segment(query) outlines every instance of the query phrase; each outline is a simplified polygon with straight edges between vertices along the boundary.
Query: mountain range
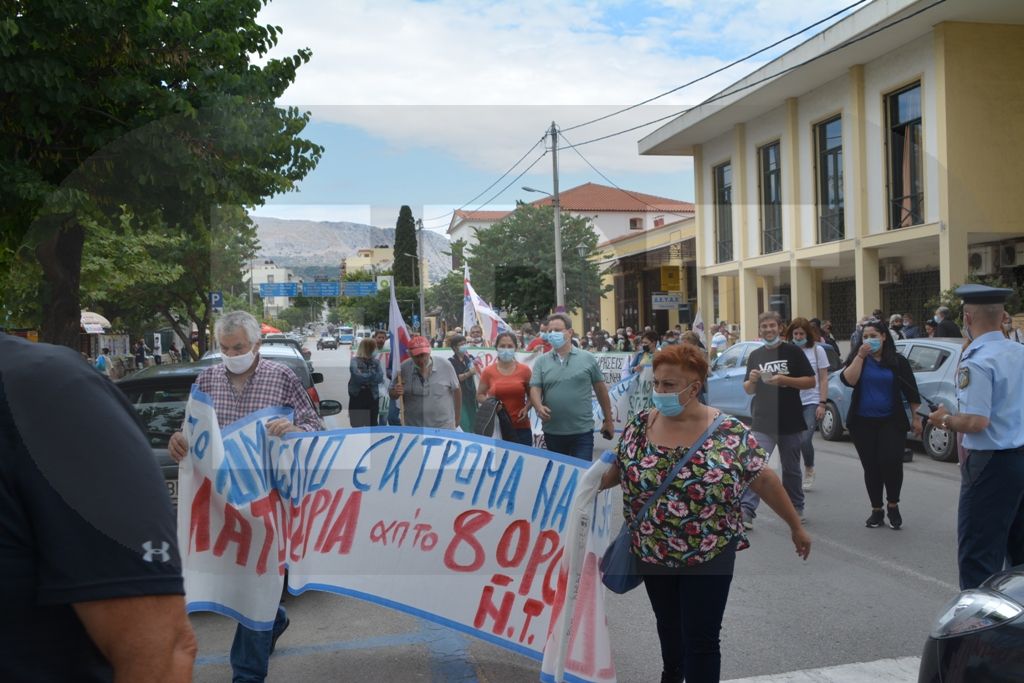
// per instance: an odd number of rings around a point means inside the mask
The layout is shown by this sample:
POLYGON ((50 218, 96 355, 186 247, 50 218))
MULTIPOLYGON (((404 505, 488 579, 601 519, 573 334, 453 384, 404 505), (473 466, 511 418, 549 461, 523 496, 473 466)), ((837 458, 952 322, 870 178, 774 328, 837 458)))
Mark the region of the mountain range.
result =
MULTIPOLYGON (((395 229, 348 222, 315 221, 253 216, 260 244, 259 257, 272 260, 277 264, 288 268, 323 269, 324 273, 336 278, 342 259, 356 254, 357 250, 382 245, 393 246, 395 229)), ((432 284, 444 278, 451 270, 450 243, 443 235, 423 230, 423 251, 428 264, 428 282, 432 284)))

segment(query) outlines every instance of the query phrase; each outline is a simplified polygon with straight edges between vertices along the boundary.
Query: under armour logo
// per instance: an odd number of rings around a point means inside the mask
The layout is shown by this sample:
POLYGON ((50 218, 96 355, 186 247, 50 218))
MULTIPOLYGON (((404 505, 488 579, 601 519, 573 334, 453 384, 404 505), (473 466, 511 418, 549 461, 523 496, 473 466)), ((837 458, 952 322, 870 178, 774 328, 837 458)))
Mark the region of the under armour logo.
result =
POLYGON ((156 555, 160 556, 162 562, 166 562, 170 561, 170 555, 169 551, 170 547, 170 543, 166 541, 162 541, 162 546, 158 549, 154 549, 152 541, 147 541, 142 546, 145 551, 144 560, 147 562, 154 562, 153 557, 156 555))

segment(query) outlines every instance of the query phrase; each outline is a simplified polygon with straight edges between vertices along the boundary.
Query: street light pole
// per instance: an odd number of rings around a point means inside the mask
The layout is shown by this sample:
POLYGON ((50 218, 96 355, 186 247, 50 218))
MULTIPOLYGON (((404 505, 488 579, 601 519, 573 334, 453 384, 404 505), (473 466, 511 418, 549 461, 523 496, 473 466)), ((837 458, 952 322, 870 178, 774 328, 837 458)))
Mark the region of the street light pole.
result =
POLYGON ((556 125, 552 120, 550 131, 552 147, 553 185, 552 201, 554 212, 554 238, 556 289, 556 312, 565 312, 565 285, 562 258, 559 182, 557 156, 558 140, 558 133, 556 125))
POLYGON ((576 250, 581 260, 580 279, 580 314, 581 326, 586 330, 586 322, 585 315, 587 298, 585 289, 587 256, 590 250, 589 246, 582 242, 577 245, 576 250))
POLYGON ((419 292, 420 324, 420 333, 422 334, 425 328, 425 303, 424 288, 423 265, 423 256, 424 252, 423 245, 423 223, 422 219, 417 219, 417 250, 419 255, 418 266, 420 268, 419 279, 420 283, 419 292))

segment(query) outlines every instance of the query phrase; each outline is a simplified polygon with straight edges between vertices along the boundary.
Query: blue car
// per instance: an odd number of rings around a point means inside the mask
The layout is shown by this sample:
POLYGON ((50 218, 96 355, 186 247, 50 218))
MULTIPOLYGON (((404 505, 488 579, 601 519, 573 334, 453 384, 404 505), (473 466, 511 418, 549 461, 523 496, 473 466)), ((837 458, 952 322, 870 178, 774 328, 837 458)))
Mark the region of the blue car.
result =
MULTIPOLYGON (((932 338, 922 338, 896 341, 897 351, 909 359, 922 399, 922 408, 927 409, 927 400, 933 400, 938 405, 944 406, 952 413, 956 413, 956 368, 960 358, 962 342, 954 339, 932 338)), ((826 412, 821 423, 821 432, 824 439, 832 441, 839 440, 845 432, 852 389, 842 384, 837 371, 830 375, 826 412)), ((926 424, 922 434, 922 442, 925 452, 935 460, 950 462, 957 460, 955 433, 926 424)), ((908 438, 914 438, 912 432, 908 432, 908 438)))
MULTIPOLYGON (((751 406, 752 396, 744 392, 743 385, 748 358, 751 352, 763 345, 761 341, 742 341, 728 348, 711 363, 708 381, 708 404, 734 416, 749 420, 751 416, 751 406)), ((838 356, 832 348, 823 346, 826 350, 830 365, 829 369, 832 373, 842 365, 838 356)))

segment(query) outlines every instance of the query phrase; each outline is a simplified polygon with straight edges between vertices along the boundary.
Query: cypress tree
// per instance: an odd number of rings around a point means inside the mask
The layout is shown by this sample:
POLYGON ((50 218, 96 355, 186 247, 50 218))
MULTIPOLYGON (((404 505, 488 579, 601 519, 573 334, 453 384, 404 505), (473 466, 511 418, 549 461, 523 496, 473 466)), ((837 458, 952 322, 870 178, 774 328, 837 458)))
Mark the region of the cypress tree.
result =
POLYGON ((416 226, 411 209, 408 205, 403 205, 400 210, 395 229, 394 254, 394 262, 393 273, 396 286, 418 286, 418 280, 414 280, 414 270, 415 278, 419 277, 418 259, 407 255, 418 255, 416 231, 416 226))

